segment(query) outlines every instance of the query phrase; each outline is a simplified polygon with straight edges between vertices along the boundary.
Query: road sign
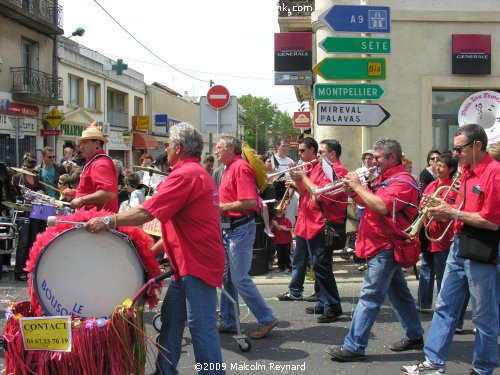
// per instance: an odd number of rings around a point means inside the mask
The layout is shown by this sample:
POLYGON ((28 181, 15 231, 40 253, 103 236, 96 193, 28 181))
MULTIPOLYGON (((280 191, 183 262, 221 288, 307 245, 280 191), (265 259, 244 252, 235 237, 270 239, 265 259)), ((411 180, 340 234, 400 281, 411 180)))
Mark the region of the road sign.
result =
POLYGON ((352 53, 375 54, 389 54, 391 51, 391 46, 390 39, 386 38, 360 38, 338 37, 329 36, 322 40, 319 45, 325 52, 334 53, 352 53))
POLYGON ((59 111, 57 107, 53 107, 46 116, 46 120, 52 128, 56 129, 59 125, 64 119, 64 115, 59 111))
POLYGON ((370 126, 375 127, 380 125, 391 116, 390 114, 378 104, 337 103, 329 102, 318 102, 316 113, 317 119, 316 124, 324 126, 370 126))
POLYGON ((227 106, 230 100, 230 96, 229 92, 227 88, 221 85, 215 85, 210 88, 207 93, 207 101, 210 106, 215 109, 221 109, 227 106))
POLYGON ((200 127, 202 133, 214 133, 218 134, 223 133, 236 133, 237 129, 238 113, 238 104, 236 96, 231 96, 230 101, 224 110, 220 111, 215 109, 208 104, 208 98, 203 95, 200 99, 200 127))
POLYGON ((49 136, 56 136, 60 135, 60 130, 58 129, 40 129, 40 134, 42 137, 49 136))
POLYGON ((336 32, 380 33, 390 33, 390 8, 377 6, 335 5, 320 16, 319 20, 330 28, 336 32))
POLYGON ((378 100, 383 96, 384 90, 377 84, 326 84, 318 83, 314 85, 314 98, 317 100, 378 100))
POLYGON ((320 76, 327 80, 380 80, 386 78, 385 58, 324 58, 321 62, 315 65, 312 69, 320 76))

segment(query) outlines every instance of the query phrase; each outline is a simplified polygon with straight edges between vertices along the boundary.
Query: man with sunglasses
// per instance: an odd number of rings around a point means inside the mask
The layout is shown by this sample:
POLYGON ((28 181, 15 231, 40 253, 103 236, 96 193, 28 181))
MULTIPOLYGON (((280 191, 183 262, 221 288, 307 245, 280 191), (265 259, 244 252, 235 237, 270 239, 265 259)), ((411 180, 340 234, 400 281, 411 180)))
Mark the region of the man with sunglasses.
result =
POLYGON ((465 298, 468 289, 472 303, 473 324, 476 328, 474 349, 473 366, 466 374, 492 374, 498 365, 500 267, 498 261, 500 214, 500 164, 491 157, 486 151, 488 139, 485 131, 480 125, 470 124, 459 128, 455 135, 453 151, 462 169, 462 179, 459 191, 464 195, 464 205, 462 210, 455 208, 460 201, 459 197, 455 206, 443 202, 438 206, 429 208, 429 215, 438 220, 456 220, 454 229, 455 233, 449 254, 428 337, 424 348, 425 360, 415 365, 401 367, 404 374, 445 374, 445 362, 465 298), (488 254, 492 257, 481 259, 477 258, 477 254, 488 254))
POLYGON ((59 194, 57 190, 57 185, 60 175, 66 173, 63 167, 55 163, 55 153, 53 147, 47 146, 42 149, 41 153, 42 163, 35 168, 39 172, 40 180, 45 183, 49 185, 54 187, 54 189, 44 186, 43 190, 45 194, 55 199, 59 199, 59 194))

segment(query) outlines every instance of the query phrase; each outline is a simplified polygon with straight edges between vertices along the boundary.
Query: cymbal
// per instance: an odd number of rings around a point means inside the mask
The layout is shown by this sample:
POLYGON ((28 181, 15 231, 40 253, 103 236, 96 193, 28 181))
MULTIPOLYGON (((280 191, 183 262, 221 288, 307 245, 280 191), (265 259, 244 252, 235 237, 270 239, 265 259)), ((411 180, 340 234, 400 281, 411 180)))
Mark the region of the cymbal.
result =
POLYGON ((35 176, 35 177, 37 176, 36 174, 24 169, 20 168, 12 167, 8 167, 11 169, 19 173, 26 174, 26 175, 35 176))
POLYGON ((137 166, 133 166, 132 169, 136 170, 140 170, 161 175, 166 176, 169 174, 167 173, 162 171, 154 168, 148 167, 137 166))
POLYGON ((14 202, 7 201, 3 201, 0 203, 6 207, 11 208, 16 210, 25 211, 31 212, 33 209, 30 205, 19 204, 14 202))

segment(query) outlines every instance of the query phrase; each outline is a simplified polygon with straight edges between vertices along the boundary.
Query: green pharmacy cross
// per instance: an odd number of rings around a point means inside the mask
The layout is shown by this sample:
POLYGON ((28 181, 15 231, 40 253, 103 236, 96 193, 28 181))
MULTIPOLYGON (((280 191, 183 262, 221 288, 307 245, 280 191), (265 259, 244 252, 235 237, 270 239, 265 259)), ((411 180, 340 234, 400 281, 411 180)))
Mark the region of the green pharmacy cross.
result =
POLYGON ((128 65, 123 63, 123 61, 122 59, 118 59, 116 64, 112 65, 112 70, 116 71, 117 73, 117 75, 122 75, 124 70, 126 70, 128 69, 128 65))

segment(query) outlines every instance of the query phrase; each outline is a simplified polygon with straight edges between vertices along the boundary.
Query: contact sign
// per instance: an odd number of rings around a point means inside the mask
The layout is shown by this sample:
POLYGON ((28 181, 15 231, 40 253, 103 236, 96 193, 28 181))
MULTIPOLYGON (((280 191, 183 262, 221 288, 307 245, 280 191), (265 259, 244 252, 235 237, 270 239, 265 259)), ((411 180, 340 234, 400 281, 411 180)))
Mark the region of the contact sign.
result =
POLYGON ((24 317, 20 319, 21 329, 25 350, 46 350, 53 351, 70 352, 72 344, 71 325, 71 316, 53 316, 51 317, 24 317))

